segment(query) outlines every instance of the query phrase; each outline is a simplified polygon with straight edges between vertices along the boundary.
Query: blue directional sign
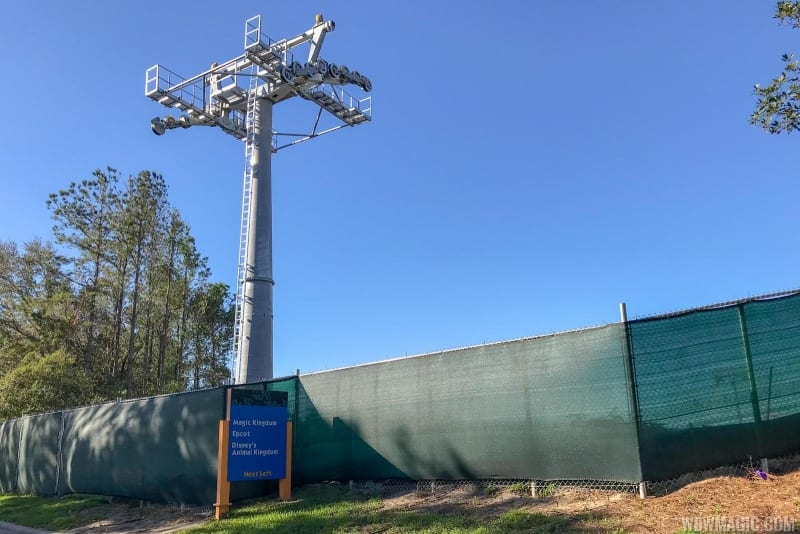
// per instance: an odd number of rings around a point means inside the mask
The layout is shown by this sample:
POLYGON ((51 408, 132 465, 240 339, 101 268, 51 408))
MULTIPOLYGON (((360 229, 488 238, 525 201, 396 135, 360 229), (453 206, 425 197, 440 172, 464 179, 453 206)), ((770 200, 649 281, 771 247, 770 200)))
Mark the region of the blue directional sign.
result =
POLYGON ((272 406, 248 404, 241 403, 252 399, 238 399, 234 396, 230 408, 228 474, 228 481, 240 481, 274 479, 281 479, 286 477, 286 446, 288 413, 284 402, 284 406, 272 406))

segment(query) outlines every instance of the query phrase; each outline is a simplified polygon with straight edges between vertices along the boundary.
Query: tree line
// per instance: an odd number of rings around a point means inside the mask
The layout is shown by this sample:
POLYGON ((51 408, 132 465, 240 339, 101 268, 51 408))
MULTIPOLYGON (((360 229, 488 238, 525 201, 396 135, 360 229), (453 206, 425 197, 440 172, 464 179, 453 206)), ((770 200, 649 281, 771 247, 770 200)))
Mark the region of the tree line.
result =
POLYGON ((221 384, 228 376, 227 359, 231 351, 234 311, 228 285, 212 281, 206 258, 200 254, 189 228, 177 209, 169 204, 166 183, 161 175, 147 170, 124 179, 110 167, 49 196, 47 204, 54 223, 50 241, 38 239, 22 244, 0 241, 0 419, 116 399, 175 392, 221 384))

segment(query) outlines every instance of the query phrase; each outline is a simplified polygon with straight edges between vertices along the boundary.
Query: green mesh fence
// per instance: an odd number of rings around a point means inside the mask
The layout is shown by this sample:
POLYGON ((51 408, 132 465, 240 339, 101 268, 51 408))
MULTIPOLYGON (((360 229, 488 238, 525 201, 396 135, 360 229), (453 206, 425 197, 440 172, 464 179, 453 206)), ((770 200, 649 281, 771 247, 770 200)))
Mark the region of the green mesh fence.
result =
POLYGON ((800 294, 790 297, 768 301, 748 303, 744 305, 749 342, 752 358, 761 421, 760 430, 763 456, 777 456, 800 448, 800 294))
POLYGON ((634 321, 629 324, 639 413, 643 477, 648 480, 664 479, 678 474, 741 460, 750 456, 754 458, 783 453, 800 446, 800 297, 793 295, 779 299, 742 303, 718 309, 691 311, 675 316, 634 321))
POLYGON ((0 423, 0 493, 12 493, 17 491, 19 441, 20 437, 21 420, 17 419, 0 423))
POLYGON ((635 431, 626 383, 624 331, 620 324, 565 334, 500 343, 303 376, 299 383, 294 455, 296 480, 301 481, 406 477, 416 479, 535 478, 587 478, 603 480, 635 481, 640 478, 635 431))
MULTIPOLYGON (((800 294, 767 300, 743 302, 713 309, 704 309, 585 330, 474 347, 235 387, 287 391, 290 420, 294 420, 293 475, 296 484, 327 480, 406 478, 448 480, 481 479, 587 480, 629 482, 666 479, 682 473, 800 449, 800 294)), ((0 492, 26 492, 42 494, 93 493, 161 501, 211 504, 215 500, 218 420, 224 416, 225 387, 202 391, 122 402, 27 417, 0 423, 0 492)), ((276 482, 233 483, 231 497, 237 500, 275 491, 276 482)))
POLYGON ((56 493, 59 473, 58 461, 59 457, 60 435, 62 427, 62 413, 57 413, 29 416, 21 418, 21 436, 19 452, 19 472, 17 482, 17 491, 24 493, 47 495, 56 493))
POLYGON ((156 501, 212 504, 215 498, 218 424, 224 413, 224 388, 215 389, 101 405, 66 412, 62 455, 63 459, 62 492, 87 493, 141 498, 156 501))

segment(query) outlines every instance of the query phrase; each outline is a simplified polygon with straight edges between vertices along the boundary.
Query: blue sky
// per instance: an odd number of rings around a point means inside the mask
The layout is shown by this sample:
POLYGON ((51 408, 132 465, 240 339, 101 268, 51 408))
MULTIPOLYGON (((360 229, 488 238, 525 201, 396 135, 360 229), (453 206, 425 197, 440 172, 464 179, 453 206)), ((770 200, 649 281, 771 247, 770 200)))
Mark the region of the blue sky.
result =
MULTIPOLYGON (((797 136, 769 136, 746 123, 753 105, 752 84, 768 82, 780 69, 780 54, 798 49, 800 33, 773 21, 774 2, 505 1, 303 2, 82 2, 4 2, 0 19, 0 51, 4 65, 0 95, 5 117, 0 154, 0 239, 21 242, 51 235, 46 195, 109 165, 127 174, 150 168, 166 176, 172 201, 187 219, 218 280, 234 284, 244 158, 242 143, 216 129, 175 130, 159 138, 150 133, 148 120, 167 111, 144 96, 144 70, 157 62, 187 77, 242 53, 244 19, 262 13, 265 32, 277 40, 309 29, 318 11, 338 24, 323 45, 322 57, 355 67, 373 80, 374 121, 279 152, 273 160, 276 376, 514 338, 616 321, 619 301, 627 301, 630 316, 641 316, 799 286, 797 136)), ((281 130, 302 111, 294 101, 275 108, 275 128, 281 130)))

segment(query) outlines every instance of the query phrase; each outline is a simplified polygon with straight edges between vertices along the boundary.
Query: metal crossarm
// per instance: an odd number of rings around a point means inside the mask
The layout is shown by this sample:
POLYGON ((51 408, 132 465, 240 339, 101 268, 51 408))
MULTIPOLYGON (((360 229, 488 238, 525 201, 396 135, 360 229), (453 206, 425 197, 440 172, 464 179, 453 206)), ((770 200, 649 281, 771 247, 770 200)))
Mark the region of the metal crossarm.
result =
POLYGON ((322 84, 310 89, 304 89, 299 92, 300 96, 316 103, 322 108, 349 125, 354 126, 371 120, 371 95, 359 100, 355 98, 347 93, 342 89, 331 85, 322 84))

